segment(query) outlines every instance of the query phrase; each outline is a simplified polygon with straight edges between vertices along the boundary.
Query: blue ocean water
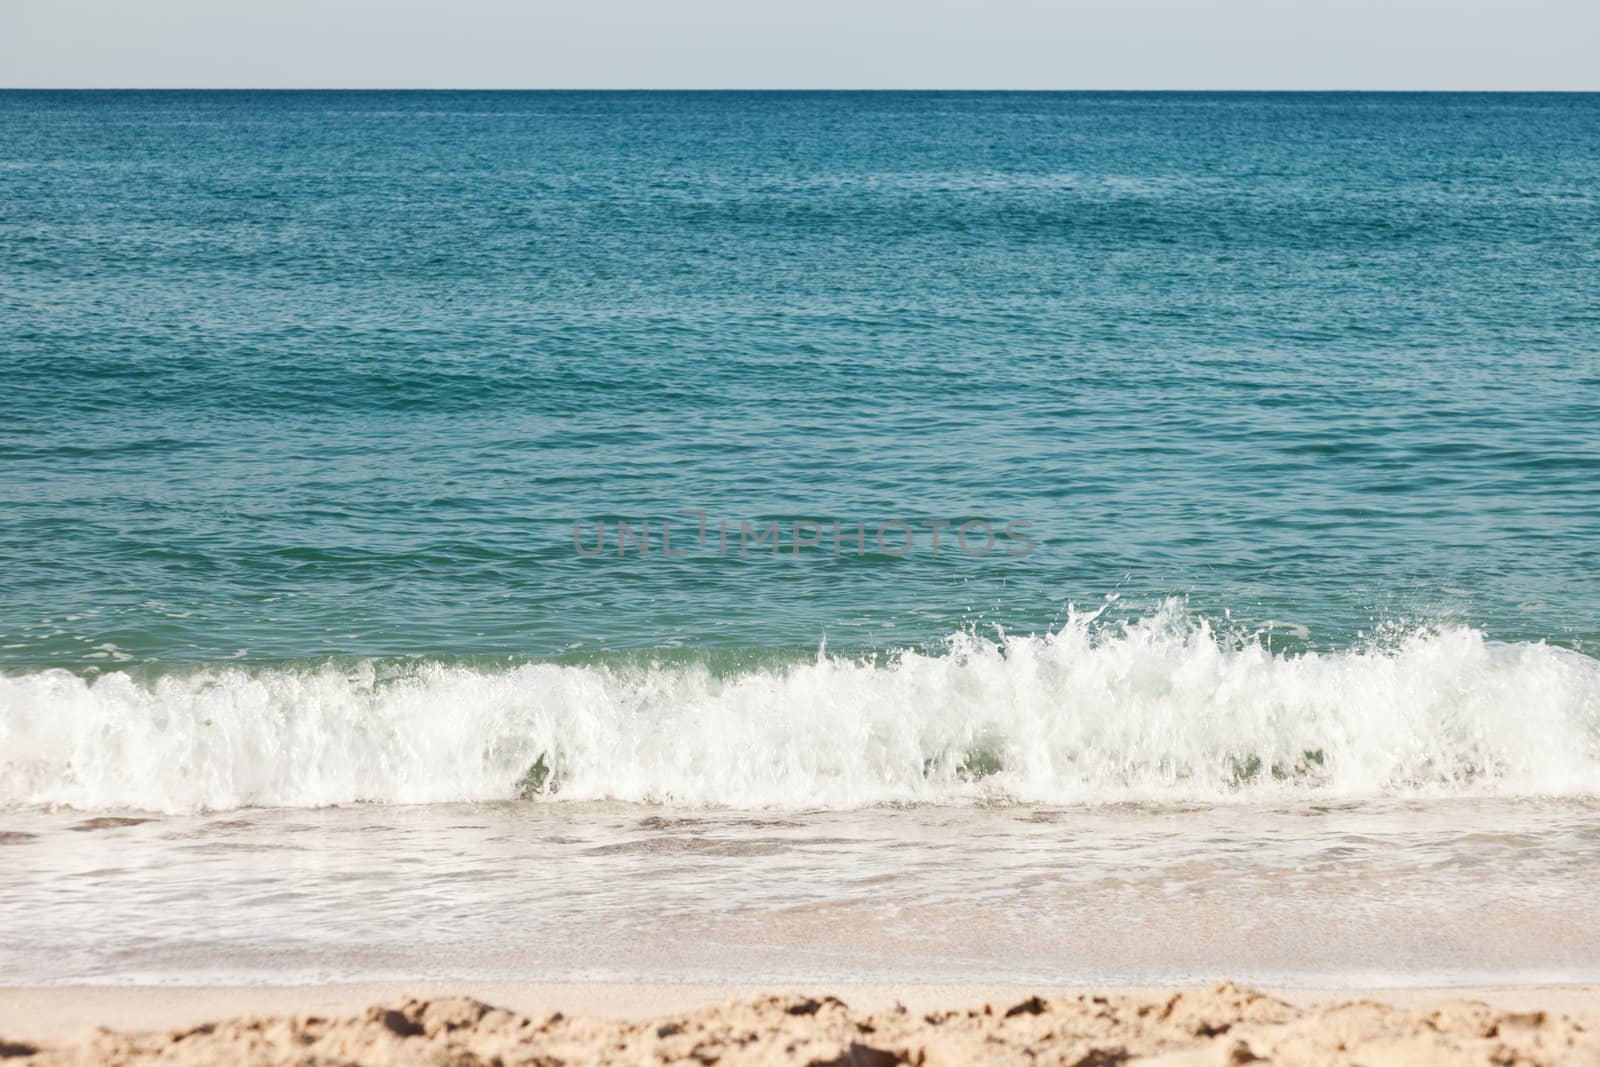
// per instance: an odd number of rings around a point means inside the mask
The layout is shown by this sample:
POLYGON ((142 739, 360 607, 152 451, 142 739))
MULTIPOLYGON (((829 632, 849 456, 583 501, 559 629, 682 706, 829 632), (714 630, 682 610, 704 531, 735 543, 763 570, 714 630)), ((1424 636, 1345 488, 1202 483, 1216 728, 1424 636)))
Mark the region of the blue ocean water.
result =
POLYGON ((0 707, 9 717, 3 799, 178 808, 359 799, 472 799, 509 791, 535 757, 579 795, 790 803, 893 798, 992 777, 1024 796, 1331 776, 1349 789, 1522 780, 1530 790, 1592 788, 1600 712, 1600 95, 1345 94, 2 92, 0 103, 0 707), (109 733, 169 775, 135 782, 85 747, 109 733), (241 752, 313 767, 306 780, 242 771, 241 752), (424 746, 412 715, 456 722, 424 746), (723 772, 692 768, 718 744, 731 746, 723 772), (1517 747, 1531 715, 1550 753, 1517 747))

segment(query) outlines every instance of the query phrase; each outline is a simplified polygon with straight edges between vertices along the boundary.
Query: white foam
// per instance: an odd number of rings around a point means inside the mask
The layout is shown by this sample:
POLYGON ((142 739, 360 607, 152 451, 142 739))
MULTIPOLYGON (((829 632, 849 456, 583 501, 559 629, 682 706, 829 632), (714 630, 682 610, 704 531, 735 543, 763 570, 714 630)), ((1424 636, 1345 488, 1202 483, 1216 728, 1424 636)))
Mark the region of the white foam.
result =
POLYGON ((1283 655, 1252 641, 1223 637, 1175 603, 1142 620, 1112 626, 1078 613, 1051 635, 990 640, 959 634, 939 656, 906 652, 876 663, 819 654, 815 662, 721 678, 698 666, 621 667, 538 664, 491 672, 435 664, 383 679, 372 668, 299 670, 214 669, 142 683, 119 671, 90 681, 65 671, 0 677, 0 804, 179 811, 261 805, 310 806, 362 801, 406 803, 510 798, 529 767, 542 755, 562 798, 789 808, 950 801, 997 795, 1028 801, 1220 800, 1306 793, 1329 797, 1453 793, 1584 795, 1600 793, 1600 661, 1546 644, 1496 644, 1469 627, 1414 633, 1384 645, 1323 654, 1283 655))

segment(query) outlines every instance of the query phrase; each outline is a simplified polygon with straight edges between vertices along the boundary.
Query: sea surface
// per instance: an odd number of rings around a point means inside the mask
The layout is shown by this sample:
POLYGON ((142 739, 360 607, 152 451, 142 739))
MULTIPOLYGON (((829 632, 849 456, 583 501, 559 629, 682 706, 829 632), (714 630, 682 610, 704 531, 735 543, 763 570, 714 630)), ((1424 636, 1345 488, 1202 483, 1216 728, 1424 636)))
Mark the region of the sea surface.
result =
POLYGON ((0 92, 0 973, 7 982, 344 981, 376 977, 1173 982, 1219 977, 1306 984, 1600 980, 1600 357, 1600 94, 0 92))

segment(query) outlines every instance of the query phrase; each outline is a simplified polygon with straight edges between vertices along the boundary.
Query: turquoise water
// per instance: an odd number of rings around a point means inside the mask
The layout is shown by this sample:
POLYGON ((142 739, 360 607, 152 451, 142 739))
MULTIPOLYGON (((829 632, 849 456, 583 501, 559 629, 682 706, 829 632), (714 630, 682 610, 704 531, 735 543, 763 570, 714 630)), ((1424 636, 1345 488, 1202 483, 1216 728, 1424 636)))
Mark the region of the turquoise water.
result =
POLYGON ((0 800, 159 807, 506 796, 537 757, 579 796, 793 804, 937 797, 987 778, 1031 799, 1175 788, 1209 794, 1288 778, 1354 791, 1498 782, 1515 792, 1593 788, 1600 706, 1600 96, 1584 95, 0 92, 0 701, 10 741, 0 800), (739 773, 695 766, 725 748, 759 754, 739 773), (617 524, 650 525, 649 552, 617 549, 617 524), (311 776, 241 769, 263 751, 311 776), (655 764, 641 742, 683 749, 655 764), (129 762, 163 767, 130 781, 129 762))

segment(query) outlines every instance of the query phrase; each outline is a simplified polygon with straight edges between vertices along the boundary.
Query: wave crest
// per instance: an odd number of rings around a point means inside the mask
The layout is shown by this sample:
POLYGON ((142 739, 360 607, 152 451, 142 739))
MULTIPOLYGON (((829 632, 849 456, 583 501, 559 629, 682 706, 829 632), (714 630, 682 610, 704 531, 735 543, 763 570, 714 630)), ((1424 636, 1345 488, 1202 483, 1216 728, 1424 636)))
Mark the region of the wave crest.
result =
POLYGON ((115 672, 91 681, 61 670, 0 677, 0 804, 177 811, 258 806, 313 806, 362 801, 413 803, 540 797, 791 808, 1002 798, 1055 803, 1225 799, 1289 794, 1346 797, 1416 793, 1588 794, 1600 791, 1600 660, 1541 644, 1502 644, 1466 627, 1414 632, 1385 645, 1327 653, 1277 654, 1256 640, 1235 640, 1172 604, 1146 617, 1113 625, 1080 613, 1051 635, 993 639, 956 634, 941 655, 906 651, 876 662, 819 654, 815 661, 721 676, 701 664, 641 666, 534 664, 493 671, 428 663, 385 678, 370 663, 355 669, 213 669, 143 681, 115 672))

